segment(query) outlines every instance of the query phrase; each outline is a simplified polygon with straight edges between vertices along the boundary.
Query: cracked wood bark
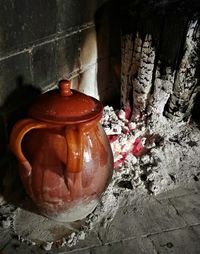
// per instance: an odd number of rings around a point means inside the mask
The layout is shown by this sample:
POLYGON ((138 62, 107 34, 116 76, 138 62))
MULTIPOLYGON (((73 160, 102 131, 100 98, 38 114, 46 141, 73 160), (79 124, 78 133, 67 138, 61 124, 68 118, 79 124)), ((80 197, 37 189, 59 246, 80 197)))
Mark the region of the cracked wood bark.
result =
POLYGON ((135 35, 128 33, 122 35, 122 44, 121 93, 121 101, 124 106, 131 102, 133 110, 133 118, 140 118, 141 115, 148 114, 163 114, 173 120, 180 121, 188 119, 191 115, 191 111, 194 105, 196 95, 199 91, 199 61, 200 39, 199 19, 191 19, 184 23, 185 18, 179 19, 179 23, 176 28, 174 22, 177 17, 170 19, 168 26, 169 39, 167 32, 165 35, 166 29, 161 30, 162 35, 158 44, 153 43, 153 34, 147 33, 142 37, 139 30, 135 35), (170 56, 172 60, 167 62, 165 58, 170 56), (163 52, 167 55, 163 57, 163 52))
POLYGON ((191 111, 194 105, 194 100, 199 90, 199 87, 197 75, 196 75, 199 58, 200 40, 200 28, 198 23, 196 19, 196 21, 191 21, 188 26, 188 30, 185 42, 184 49, 184 53, 180 64, 175 76, 174 84, 173 88, 173 92, 167 104, 166 116, 172 119, 176 119, 180 121, 186 119, 191 115, 191 111))
POLYGON ((135 40, 133 43, 133 36, 129 35, 125 35, 122 39, 122 57, 121 84, 122 104, 125 105, 129 102, 131 96, 132 96, 134 115, 136 118, 140 117, 140 113, 144 112, 146 108, 148 96, 152 85, 152 74, 154 66, 155 55, 155 51, 151 45, 152 41, 151 35, 146 35, 143 42, 138 33, 137 32, 135 40))

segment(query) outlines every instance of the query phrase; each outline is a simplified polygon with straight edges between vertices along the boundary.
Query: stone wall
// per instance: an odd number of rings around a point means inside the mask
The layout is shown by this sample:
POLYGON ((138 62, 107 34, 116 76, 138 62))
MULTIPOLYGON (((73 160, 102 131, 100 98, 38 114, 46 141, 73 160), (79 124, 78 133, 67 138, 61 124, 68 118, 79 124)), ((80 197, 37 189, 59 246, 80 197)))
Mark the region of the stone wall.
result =
POLYGON ((60 79, 66 78, 71 80, 73 88, 77 89, 102 100, 105 104, 113 98, 113 94, 119 94, 119 88, 112 81, 112 66, 110 65, 112 58, 110 51, 111 47, 113 51, 113 44, 110 40, 113 30, 109 24, 113 22, 113 16, 110 10, 111 6, 109 1, 103 0, 28 0, 0 0, 0 106, 0 176, 4 175, 8 148, 9 134, 12 127, 15 122, 26 115, 26 110, 31 102, 38 94, 54 87, 60 79))

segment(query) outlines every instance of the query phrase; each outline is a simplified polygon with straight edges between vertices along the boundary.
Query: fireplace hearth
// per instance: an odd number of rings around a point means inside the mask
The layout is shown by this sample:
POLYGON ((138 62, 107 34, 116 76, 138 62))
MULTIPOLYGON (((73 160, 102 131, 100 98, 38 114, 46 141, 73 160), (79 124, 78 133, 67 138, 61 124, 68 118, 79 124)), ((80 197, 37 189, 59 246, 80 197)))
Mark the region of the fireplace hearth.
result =
MULTIPOLYGON (((57 18, 43 36, 40 29, 32 36, 30 31, 37 31, 35 23, 22 15, 21 21, 14 26, 13 20, 9 20, 10 28, 4 22, 2 26, 7 42, 12 39, 13 33, 17 36, 16 45, 7 43, 6 46, 0 43, 0 72, 2 91, 0 95, 0 135, 3 141, 0 147, 0 227, 0 249, 4 254, 15 253, 152 253, 168 253, 172 250, 177 254, 184 248, 187 253, 198 253, 200 247, 199 243, 200 221, 199 183, 200 177, 200 117, 199 113, 200 85, 200 4, 196 1, 163 0, 157 1, 152 0, 140 1, 131 0, 117 1, 90 1, 84 6, 73 1, 51 0, 46 7, 51 19, 57 18), (57 81, 63 78, 71 79, 73 88, 100 99, 104 104, 104 110, 101 122, 108 137, 114 154, 114 173, 112 181, 96 209, 84 220, 71 223, 59 223, 39 215, 26 195, 18 176, 16 159, 10 154, 8 141, 10 130, 15 122, 26 115, 26 110, 30 103, 40 93, 54 88, 57 81), (78 18, 75 16, 86 6, 88 13, 78 18), (6 86, 6 79, 11 86, 6 86), (14 77, 10 78, 12 72, 14 77)), ((4 18, 9 8, 19 18, 22 12, 19 7, 15 9, 11 3, 7 4, 3 2, 4 18)), ((43 5, 33 9, 33 19, 37 13, 44 13, 43 5)))

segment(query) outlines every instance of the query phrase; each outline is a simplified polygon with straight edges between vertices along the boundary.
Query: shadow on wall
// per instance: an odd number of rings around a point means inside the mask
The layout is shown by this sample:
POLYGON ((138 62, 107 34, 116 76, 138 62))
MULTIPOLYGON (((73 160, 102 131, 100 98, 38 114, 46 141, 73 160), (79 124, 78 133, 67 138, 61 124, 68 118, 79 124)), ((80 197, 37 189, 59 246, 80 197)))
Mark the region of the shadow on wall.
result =
POLYGON ((12 91, 11 95, 10 93, 6 99, 4 104, 0 108, 0 110, 5 118, 4 119, 7 129, 9 134, 15 122, 22 118, 26 116, 27 112, 27 110, 29 107, 38 96, 41 92, 38 88, 34 87, 33 85, 24 83, 24 80, 22 76, 20 76, 16 78, 16 87, 14 91, 12 91))
POLYGON ((114 1, 112 0, 105 3, 96 11, 95 16, 95 25, 97 37, 97 61, 98 65, 97 70, 97 82, 99 94, 99 98, 105 105, 107 104, 119 107, 120 99, 120 72, 121 56, 120 33, 120 21, 119 17, 120 7, 119 1, 114 1))
POLYGON ((5 196, 9 196, 9 193, 13 193, 13 196, 15 196, 15 191, 21 186, 17 170, 18 170, 17 166, 17 162, 14 156, 10 154, 9 149, 9 138, 11 130, 14 124, 17 121, 27 116, 27 111, 29 107, 37 97, 40 93, 39 89, 34 87, 30 84, 25 84, 22 76, 16 77, 16 84, 15 89, 6 99, 4 104, 0 108, 1 115, 0 119, 1 123, 0 140, 1 138, 0 149, 0 192, 3 192, 5 196))

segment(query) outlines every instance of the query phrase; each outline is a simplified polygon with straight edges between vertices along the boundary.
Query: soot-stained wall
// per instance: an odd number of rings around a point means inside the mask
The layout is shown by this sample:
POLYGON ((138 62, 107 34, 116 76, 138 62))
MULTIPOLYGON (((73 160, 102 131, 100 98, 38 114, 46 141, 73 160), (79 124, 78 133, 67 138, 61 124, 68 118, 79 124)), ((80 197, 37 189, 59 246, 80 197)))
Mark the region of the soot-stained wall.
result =
POLYGON ((19 119, 26 116, 26 111, 30 103, 41 93, 56 86, 58 80, 67 78, 71 80, 72 87, 100 99, 106 104, 114 97, 116 99, 119 94, 119 88, 117 83, 112 81, 112 69, 111 64, 117 62, 117 57, 112 57, 113 45, 118 45, 117 40, 111 43, 110 40, 114 30, 109 24, 114 23, 114 19, 117 18, 116 11, 111 10, 110 1, 102 0, 20 0, 0 0, 0 107, 0 179, 4 175, 9 166, 7 163, 10 159, 8 155, 9 147, 9 137, 10 131, 14 123, 19 119), (111 12, 115 13, 114 17, 111 12))

